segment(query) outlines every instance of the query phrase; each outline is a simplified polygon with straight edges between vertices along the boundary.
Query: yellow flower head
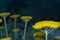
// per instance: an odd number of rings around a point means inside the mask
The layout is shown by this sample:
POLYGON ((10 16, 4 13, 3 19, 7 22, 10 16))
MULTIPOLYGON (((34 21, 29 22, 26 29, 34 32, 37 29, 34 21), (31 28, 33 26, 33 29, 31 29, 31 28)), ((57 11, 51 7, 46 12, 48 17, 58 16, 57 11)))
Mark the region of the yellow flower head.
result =
POLYGON ((3 21, 0 17, 0 23, 3 21))
POLYGON ((60 25, 60 20, 59 23, 60 25))
POLYGON ((35 40, 42 40, 42 38, 36 37, 35 40))
POLYGON ((2 26, 0 26, 0 30, 3 29, 5 28, 2 26))
POLYGON ((13 18, 17 18, 21 15, 18 14, 16 14, 9 17, 13 18))
POLYGON ((21 31, 18 29, 14 29, 11 31, 16 32, 21 31))
POLYGON ((3 38, 1 39, 0 40, 11 40, 11 38, 3 38))
POLYGON ((2 16, 7 16, 11 14, 8 12, 2 12, 4 13, 0 13, 0 16, 4 17, 2 16))
POLYGON ((40 29, 44 27, 54 28, 58 28, 59 27, 59 23, 54 21, 42 21, 38 22, 34 25, 33 26, 34 29, 40 29))
POLYGON ((30 21, 28 20, 32 19, 32 16, 24 16, 20 17, 20 18, 25 21, 30 21))
POLYGON ((57 36, 56 39, 60 39, 60 36, 57 36))
POLYGON ((45 35, 45 33, 43 32, 36 32, 32 35, 35 37, 41 37, 45 35))

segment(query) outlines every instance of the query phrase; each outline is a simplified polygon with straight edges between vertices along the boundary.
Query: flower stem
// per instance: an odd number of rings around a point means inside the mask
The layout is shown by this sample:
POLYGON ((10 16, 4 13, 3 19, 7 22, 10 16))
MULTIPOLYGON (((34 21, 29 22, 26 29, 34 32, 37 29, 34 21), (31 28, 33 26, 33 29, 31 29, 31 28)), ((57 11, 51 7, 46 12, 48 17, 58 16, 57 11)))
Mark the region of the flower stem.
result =
MULTIPOLYGON (((15 22, 14 26, 15 31, 16 30, 16 18, 14 18, 14 24, 15 22)), ((16 37, 17 33, 15 32, 14 33, 14 40, 16 40, 16 37)))
POLYGON ((27 20, 25 23, 24 34, 24 40, 26 40, 26 34, 27 24, 27 20))
POLYGON ((0 30, 1 34, 1 39, 2 37, 2 30, 0 30))
POLYGON ((18 40, 18 32, 17 34, 17 40, 18 40))
POLYGON ((8 32, 6 20, 6 17, 3 17, 4 21, 5 28, 6 32, 6 37, 8 37, 8 32))
POLYGON ((45 29, 45 35, 46 33, 45 38, 45 40, 48 40, 48 31, 49 30, 45 29))
POLYGON ((48 34, 54 30, 55 29, 50 29, 52 30, 48 31, 48 34))

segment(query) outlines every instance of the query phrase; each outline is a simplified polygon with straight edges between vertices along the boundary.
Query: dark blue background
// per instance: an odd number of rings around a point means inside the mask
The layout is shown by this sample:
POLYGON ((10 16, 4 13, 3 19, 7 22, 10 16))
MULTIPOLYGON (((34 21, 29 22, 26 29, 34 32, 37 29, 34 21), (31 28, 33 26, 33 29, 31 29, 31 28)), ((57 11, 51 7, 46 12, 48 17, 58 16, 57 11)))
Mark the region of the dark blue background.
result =
POLYGON ((60 18, 60 0, 0 0, 0 12, 8 11, 9 12, 14 13, 12 14, 18 13, 22 15, 29 15, 33 16, 33 19, 37 21, 38 20, 42 20, 46 19, 53 20, 59 20, 60 18))

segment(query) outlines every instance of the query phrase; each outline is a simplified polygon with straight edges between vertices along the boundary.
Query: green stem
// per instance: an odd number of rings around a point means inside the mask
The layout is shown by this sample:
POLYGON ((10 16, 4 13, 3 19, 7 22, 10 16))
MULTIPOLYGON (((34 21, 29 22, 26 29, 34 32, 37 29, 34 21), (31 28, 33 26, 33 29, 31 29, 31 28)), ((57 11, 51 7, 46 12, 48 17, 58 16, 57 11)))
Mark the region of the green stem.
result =
POLYGON ((1 32, 1 39, 2 37, 2 30, 1 32))
POLYGON ((15 25, 14 23, 14 27, 16 30, 16 19, 15 17, 14 21, 15 25))
POLYGON ((4 21, 5 28, 6 32, 6 37, 8 37, 8 32, 6 20, 6 17, 3 17, 4 21))
POLYGON ((46 39, 47 40, 48 40, 48 32, 46 28, 45 32, 46 36, 45 35, 46 39))
POLYGON ((52 31, 55 29, 50 29, 52 30, 48 31, 48 34, 52 31))
POLYGON ((2 39, 2 30, 0 30, 1 36, 2 39))
POLYGON ((24 33, 24 40, 26 40, 26 34, 27 24, 28 22, 26 20, 25 24, 24 33))
MULTIPOLYGON (((14 24, 15 22, 14 26, 15 31, 16 30, 16 18, 14 18, 14 24)), ((14 40, 16 40, 16 37, 17 33, 15 32, 14 33, 14 40)))
MULTIPOLYGON (((18 40, 18 35, 17 35, 17 40, 18 40)), ((17 33, 18 34, 18 33, 17 33)))

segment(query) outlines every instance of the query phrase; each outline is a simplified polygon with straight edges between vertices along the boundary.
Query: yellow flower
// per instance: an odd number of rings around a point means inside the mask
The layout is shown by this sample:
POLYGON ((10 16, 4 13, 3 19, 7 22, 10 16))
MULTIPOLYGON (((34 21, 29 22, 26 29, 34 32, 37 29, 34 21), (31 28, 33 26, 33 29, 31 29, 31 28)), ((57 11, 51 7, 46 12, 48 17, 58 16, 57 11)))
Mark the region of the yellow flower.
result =
POLYGON ((50 28, 58 28, 60 25, 58 22, 52 22, 50 26, 50 28))
POLYGON ((20 17, 20 18, 25 21, 30 21, 28 20, 32 19, 32 16, 24 16, 20 17))
POLYGON ((0 16, 4 17, 2 16, 7 16, 11 14, 8 12, 2 12, 4 13, 0 13, 0 16))
POLYGON ((60 39, 60 36, 57 36, 56 39, 60 39))
POLYGON ((20 16, 19 14, 15 14, 9 17, 13 18, 16 18, 20 16))
POLYGON ((16 32, 21 31, 18 29, 14 29, 11 31, 16 32))
POLYGON ((44 27, 54 28, 58 28, 60 24, 58 22, 52 21, 42 21, 38 22, 34 25, 33 26, 34 29, 40 29, 44 27))
POLYGON ((42 38, 36 37, 35 40, 42 40, 42 38))
POLYGON ((59 23, 60 25, 60 20, 59 23))
POLYGON ((2 26, 0 26, 0 30, 3 29, 5 28, 2 26))
POLYGON ((43 32, 36 32, 32 35, 35 37, 41 37, 45 35, 45 33, 43 32))
POLYGON ((3 21, 0 17, 0 23, 3 21))
POLYGON ((11 40, 11 38, 3 38, 1 39, 0 40, 11 40))

